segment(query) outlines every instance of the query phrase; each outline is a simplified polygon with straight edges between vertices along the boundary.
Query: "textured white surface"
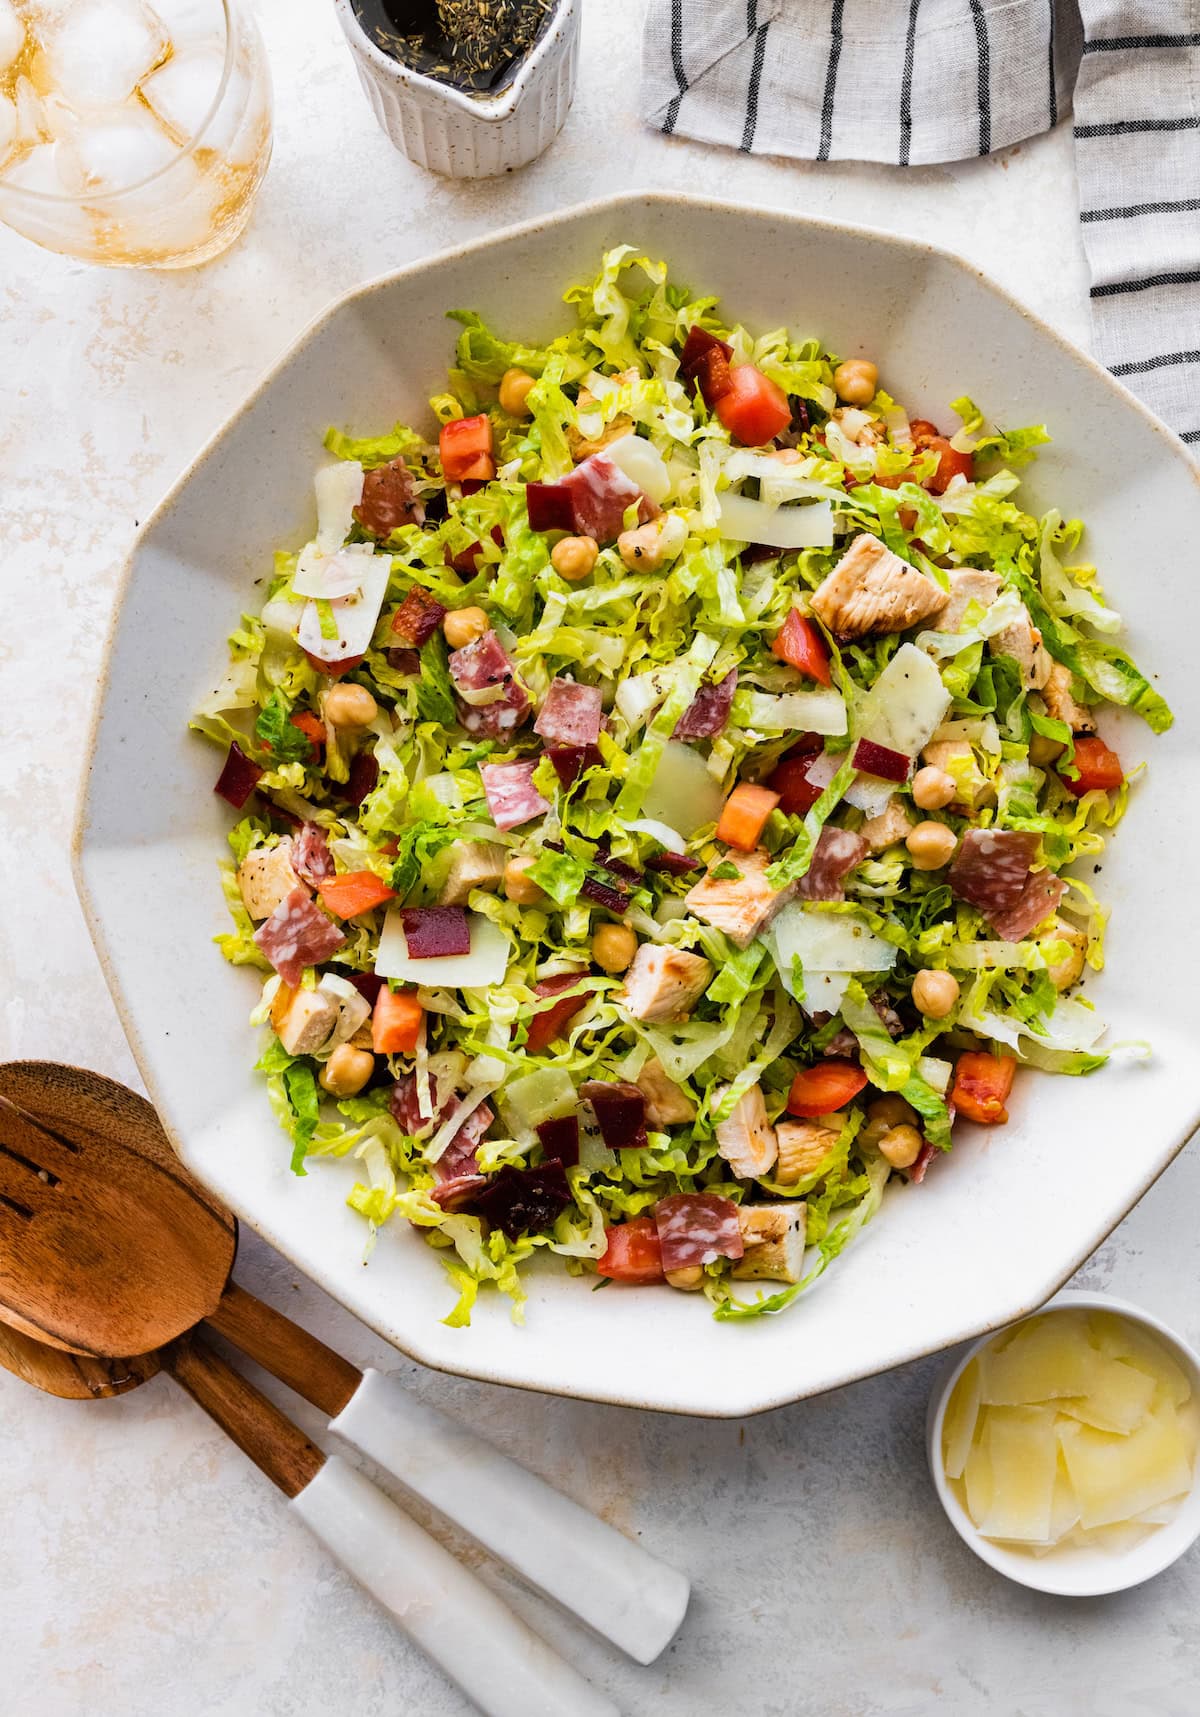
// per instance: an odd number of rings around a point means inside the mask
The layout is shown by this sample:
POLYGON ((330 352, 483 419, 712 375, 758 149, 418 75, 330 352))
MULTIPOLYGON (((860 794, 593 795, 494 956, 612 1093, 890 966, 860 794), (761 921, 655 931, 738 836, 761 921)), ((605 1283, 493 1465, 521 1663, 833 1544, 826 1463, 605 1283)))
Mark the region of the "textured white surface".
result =
MULTIPOLYGON (((247 237, 228 257, 190 276, 109 275, 42 254, 0 230, 2 600, 0 734, 0 1054, 70 1058, 135 1079, 74 901, 65 852, 78 755, 119 564, 132 529, 251 382, 313 313, 347 285, 464 236, 597 193, 632 185, 681 186, 831 214, 938 239, 977 262, 1076 339, 1086 337, 1086 282, 1077 238, 1070 136, 1060 133, 986 162, 912 172, 752 161, 644 133, 635 111, 640 0, 603 0, 586 8, 579 99, 562 135, 541 162, 505 183, 446 185, 394 154, 367 110, 325 0, 273 0, 261 10, 277 88, 277 152, 247 237)), ((427 1374, 393 1354, 248 1236, 241 1277, 357 1360, 392 1368, 426 1400, 479 1425, 498 1444, 692 1574, 698 1591, 678 1643, 649 1671, 623 1662, 469 1550, 468 1557, 632 1717, 685 1717, 734 1706, 751 1717, 1089 1716, 1190 1715, 1200 1631, 1200 1560, 1195 1553, 1145 1589, 1080 1605, 1014 1589, 973 1559, 938 1512, 923 1461, 923 1411, 937 1360, 748 1423, 694 1423, 539 1397, 427 1374)), ((0 1375, 0 1651, 3 1709, 57 1717, 328 1717, 464 1717, 465 1703, 337 1569, 233 1448, 162 1378, 127 1399, 90 1405, 53 1402, 0 1375)), ((1080 1276, 1143 1303, 1198 1341, 1200 1152, 1191 1147, 1080 1276)))

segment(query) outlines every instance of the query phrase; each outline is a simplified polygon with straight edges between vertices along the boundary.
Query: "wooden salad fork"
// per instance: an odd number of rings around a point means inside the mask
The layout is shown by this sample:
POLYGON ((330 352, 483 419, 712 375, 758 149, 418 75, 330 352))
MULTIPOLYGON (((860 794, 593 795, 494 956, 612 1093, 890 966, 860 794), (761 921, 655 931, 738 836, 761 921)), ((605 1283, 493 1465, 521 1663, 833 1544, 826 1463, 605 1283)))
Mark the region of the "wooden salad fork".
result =
MULTIPOLYGON (((126 1088, 85 1070, 53 1063, 21 1062, 0 1066, 0 1318, 37 1342, 98 1359, 153 1353, 179 1378, 176 1341, 202 1320, 331 1418, 331 1428, 549 1596, 640 1662, 650 1663, 674 1636, 688 1604, 687 1580, 462 1425, 415 1401, 392 1376, 359 1368, 230 1280, 238 1231, 233 1217, 193 1179, 173 1152, 151 1104, 126 1088)), ((211 1352, 193 1339, 186 1352, 211 1352)))

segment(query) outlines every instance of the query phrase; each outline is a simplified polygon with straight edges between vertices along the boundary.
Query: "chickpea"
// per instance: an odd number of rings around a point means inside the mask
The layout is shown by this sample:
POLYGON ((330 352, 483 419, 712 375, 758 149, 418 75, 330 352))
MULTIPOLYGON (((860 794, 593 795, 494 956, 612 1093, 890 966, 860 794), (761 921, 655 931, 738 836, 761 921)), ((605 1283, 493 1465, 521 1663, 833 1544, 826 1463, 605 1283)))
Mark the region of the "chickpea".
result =
POLYGON ((874 1100, 867 1105, 866 1112, 868 1123, 883 1122, 887 1128, 902 1124, 914 1124, 918 1118, 916 1112, 899 1093, 888 1093, 874 1100))
POLYGON ((922 821, 911 830, 905 842, 915 868, 922 870, 936 870, 946 865, 955 852, 957 840, 952 830, 946 826, 932 821, 922 821))
POLYGON ((953 801, 958 791, 954 778, 945 770, 931 766, 926 766, 917 771, 912 781, 912 794, 914 802, 920 809, 927 810, 943 809, 953 801))
POLYGON ((344 1042, 332 1051, 319 1078, 320 1085, 334 1097, 347 1098, 358 1094, 370 1080, 375 1068, 374 1054, 344 1042))
POLYGON ((527 402, 529 393, 536 384, 535 378, 520 368, 513 368, 506 371, 499 384, 499 403, 505 412, 517 418, 532 415, 527 402))
POLYGON ((636 935, 632 929, 622 924, 603 924, 596 931, 592 940, 591 951, 594 962, 604 971, 613 975, 626 971, 632 962, 637 951, 638 943, 636 935))
POLYGON ((552 549, 550 559, 554 570, 568 582, 578 582, 589 577, 595 567, 599 552, 599 546, 595 539, 585 536, 574 536, 561 539, 552 549))
POLYGON ((879 1142, 879 1151, 894 1168, 906 1169, 914 1163, 924 1147, 924 1139, 916 1127, 905 1124, 891 1128, 879 1142))
POLYGON ((703 1280, 703 1268, 697 1265, 664 1272, 666 1282, 673 1287, 687 1291, 694 1291, 700 1288, 703 1280))
POLYGON ((959 999, 960 985, 952 974, 944 970, 925 969, 917 973, 912 985, 911 994, 914 1005, 928 1018, 938 1020, 946 1018, 953 1010, 959 999))
POLYGON ((490 628, 490 621, 482 609, 474 605, 447 613, 443 621, 443 631, 448 647, 456 650, 465 647, 485 634, 490 628))
POLYGON ((1029 752, 1029 761, 1037 767, 1045 767, 1055 762, 1062 754, 1065 748, 1062 743, 1040 734, 1034 734, 1030 741, 1029 752))
POLYGON ((527 873, 536 860, 530 856, 515 856, 506 863, 503 878, 504 892, 508 900, 520 906, 532 906, 544 902, 547 898, 543 891, 527 873))
POLYGON ((341 683, 334 686, 326 693, 323 703, 323 713, 326 720, 336 728, 354 729, 367 727, 378 715, 378 706, 372 694, 363 686, 351 683, 341 683))
POLYGON ((618 539, 617 548, 622 560, 628 569, 635 571, 653 571, 679 555, 687 539, 687 526, 677 514, 668 513, 636 529, 622 533, 618 539))
POLYGON ((874 398, 878 383, 878 372, 876 364, 864 359, 851 359, 840 364, 833 373, 833 385, 839 399, 852 406, 864 406, 874 398))
POLYGON ((856 1136, 855 1145, 870 1150, 877 1150, 882 1139, 891 1129, 893 1124, 884 1119, 868 1120, 856 1136))

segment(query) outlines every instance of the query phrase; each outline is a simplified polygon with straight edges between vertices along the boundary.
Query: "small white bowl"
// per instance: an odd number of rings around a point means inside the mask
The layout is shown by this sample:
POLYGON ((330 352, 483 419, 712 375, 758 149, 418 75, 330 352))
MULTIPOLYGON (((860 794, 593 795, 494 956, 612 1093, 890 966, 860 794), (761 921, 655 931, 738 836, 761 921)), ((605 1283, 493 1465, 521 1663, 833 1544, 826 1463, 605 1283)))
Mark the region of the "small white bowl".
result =
POLYGON ((573 99, 578 61, 579 0, 559 0, 535 45, 521 63, 512 82, 493 95, 471 95, 415 71, 384 53, 366 34, 349 0, 335 0, 336 12, 349 45, 364 92, 381 127, 396 147, 426 169, 454 178, 484 178, 517 169, 539 156, 562 128, 573 99))
MULTIPOLYGON (((1097 1596, 1135 1587, 1169 1567, 1200 1538, 1200 1485, 1193 1476, 1193 1488, 1172 1522, 1153 1529, 1140 1543, 1122 1552, 1102 1547, 1061 1546, 1040 1556, 993 1542, 981 1535, 957 1497, 945 1473, 942 1457, 942 1432, 947 1406, 955 1385, 972 1358, 1019 1324, 1013 1324, 982 1337, 949 1363, 932 1393, 927 1414, 927 1455, 933 1483, 946 1514, 961 1538, 983 1561, 1008 1578, 1027 1587, 1062 1596, 1097 1596)), ((1164 1343, 1189 1377, 1194 1391, 1200 1394, 1200 1356, 1174 1332, 1150 1314, 1123 1300, 1084 1291, 1063 1291, 1029 1317, 1063 1309, 1105 1310, 1148 1329, 1164 1343)))

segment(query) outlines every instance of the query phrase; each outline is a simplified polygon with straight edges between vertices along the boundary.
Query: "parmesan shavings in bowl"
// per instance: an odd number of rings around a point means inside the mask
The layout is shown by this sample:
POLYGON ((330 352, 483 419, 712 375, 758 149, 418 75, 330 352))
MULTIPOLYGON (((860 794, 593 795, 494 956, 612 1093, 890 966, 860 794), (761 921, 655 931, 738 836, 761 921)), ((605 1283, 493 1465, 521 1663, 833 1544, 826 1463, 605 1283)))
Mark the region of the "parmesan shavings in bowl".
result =
POLYGON ((1200 1444, 1200 1370, 1194 1355, 1166 1331, 1130 1307, 1092 1295, 1069 1293, 1045 1311, 977 1344, 956 1366, 931 1405, 928 1455, 936 1486, 956 1529, 980 1556, 1011 1578, 1042 1589, 1082 1595, 1132 1586, 1167 1566, 1200 1534, 1200 1494, 1196 1486, 1197 1449, 1200 1444))

